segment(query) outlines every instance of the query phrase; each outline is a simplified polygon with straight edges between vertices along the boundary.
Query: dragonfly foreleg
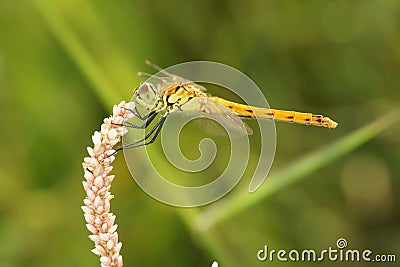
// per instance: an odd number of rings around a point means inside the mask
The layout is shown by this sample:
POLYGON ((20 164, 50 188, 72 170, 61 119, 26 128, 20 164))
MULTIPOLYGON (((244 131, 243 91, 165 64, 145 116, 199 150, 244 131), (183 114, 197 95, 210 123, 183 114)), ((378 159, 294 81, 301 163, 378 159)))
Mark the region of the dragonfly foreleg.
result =
POLYGON ((153 143, 156 139, 160 132, 163 125, 165 121, 167 116, 165 115, 161 117, 161 118, 154 126, 145 136, 145 137, 139 140, 132 143, 119 148, 116 150, 118 151, 120 150, 133 148, 147 145, 153 143), (152 138, 148 141, 146 141, 150 138, 152 138), (153 134, 154 132, 154 136, 153 134))
POLYGON ((142 129, 147 128, 157 115, 157 113, 155 111, 151 111, 151 112, 147 114, 145 119, 147 119, 145 123, 141 125, 136 125, 132 123, 128 122, 125 122, 124 125, 125 126, 129 128, 142 129))
POLYGON ((141 115, 136 106, 135 105, 134 110, 132 109, 124 108, 134 114, 135 116, 141 120, 145 120, 149 117, 153 115, 154 111, 152 111, 148 113, 145 115, 141 115))

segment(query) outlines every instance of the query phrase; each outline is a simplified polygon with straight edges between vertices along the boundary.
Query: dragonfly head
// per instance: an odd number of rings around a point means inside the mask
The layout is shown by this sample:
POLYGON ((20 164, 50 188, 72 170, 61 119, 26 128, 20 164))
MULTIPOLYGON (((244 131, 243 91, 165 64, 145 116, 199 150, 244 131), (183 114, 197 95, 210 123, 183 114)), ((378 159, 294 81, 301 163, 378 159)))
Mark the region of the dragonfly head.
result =
POLYGON ((158 96, 156 88, 151 84, 146 82, 142 84, 136 90, 134 94, 134 96, 136 103, 148 110, 151 110, 156 104, 158 100, 158 96))

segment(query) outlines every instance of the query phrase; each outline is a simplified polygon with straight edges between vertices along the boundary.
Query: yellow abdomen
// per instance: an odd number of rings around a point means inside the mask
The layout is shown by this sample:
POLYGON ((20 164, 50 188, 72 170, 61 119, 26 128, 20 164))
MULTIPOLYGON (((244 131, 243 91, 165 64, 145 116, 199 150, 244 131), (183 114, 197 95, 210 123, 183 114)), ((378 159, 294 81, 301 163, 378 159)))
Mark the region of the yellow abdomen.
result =
POLYGON ((252 118, 256 117, 260 118, 299 124, 311 125, 324 127, 331 128, 336 128, 338 124, 334 121, 327 117, 320 115, 315 115, 311 113, 305 113, 293 111, 289 111, 273 109, 261 108, 240 104, 233 102, 217 97, 210 97, 211 99, 220 103, 227 107, 239 116, 241 117, 252 118))

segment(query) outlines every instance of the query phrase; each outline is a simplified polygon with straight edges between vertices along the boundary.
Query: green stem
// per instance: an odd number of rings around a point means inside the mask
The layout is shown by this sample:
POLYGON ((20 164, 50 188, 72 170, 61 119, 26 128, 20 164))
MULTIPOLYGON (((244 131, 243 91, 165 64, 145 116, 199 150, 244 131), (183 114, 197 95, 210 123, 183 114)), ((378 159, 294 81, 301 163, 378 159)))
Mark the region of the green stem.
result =
POLYGON ((227 219, 257 203, 284 188, 302 179, 306 178, 309 174, 339 158, 349 152, 371 139, 395 123, 400 119, 400 110, 396 110, 381 117, 375 121, 347 135, 335 142, 317 152, 303 158, 286 168, 272 175, 264 186, 254 193, 250 195, 245 189, 230 197, 227 197, 212 205, 200 213, 193 221, 193 228, 200 232, 204 232, 217 223, 223 220, 227 219))
POLYGON ((40 14, 49 28, 51 32, 66 51, 92 85, 94 90, 101 100, 105 107, 109 107, 120 101, 122 97, 116 93, 116 91, 110 81, 106 79, 106 75, 102 71, 95 62, 89 52, 81 42, 70 27, 64 20, 53 3, 53 1, 43 0, 33 0, 40 14))
MULTIPOLYGON (((204 251, 205 251, 214 258, 211 260, 215 260, 226 266, 230 266, 235 267, 240 265, 237 262, 236 255, 234 255, 228 248, 227 250, 226 242, 221 239, 218 233, 212 231, 205 233, 199 233, 192 231, 194 234, 194 239, 197 241, 204 251)), ((210 267, 212 262, 210 261, 210 267)))

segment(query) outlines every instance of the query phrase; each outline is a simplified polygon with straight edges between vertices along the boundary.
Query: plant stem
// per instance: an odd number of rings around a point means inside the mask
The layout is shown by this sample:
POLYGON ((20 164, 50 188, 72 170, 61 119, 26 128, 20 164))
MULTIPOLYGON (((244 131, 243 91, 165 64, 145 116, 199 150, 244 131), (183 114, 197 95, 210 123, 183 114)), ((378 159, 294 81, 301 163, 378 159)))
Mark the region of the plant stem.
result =
POLYGON ((65 21, 56 8, 53 1, 43 0, 33 0, 40 14, 43 18, 49 29, 54 36, 76 64, 91 84, 92 84, 93 88, 105 107, 113 106, 114 103, 118 103, 122 98, 117 93, 110 81, 106 77, 102 71, 98 66, 86 47, 81 42, 69 25, 65 21))

